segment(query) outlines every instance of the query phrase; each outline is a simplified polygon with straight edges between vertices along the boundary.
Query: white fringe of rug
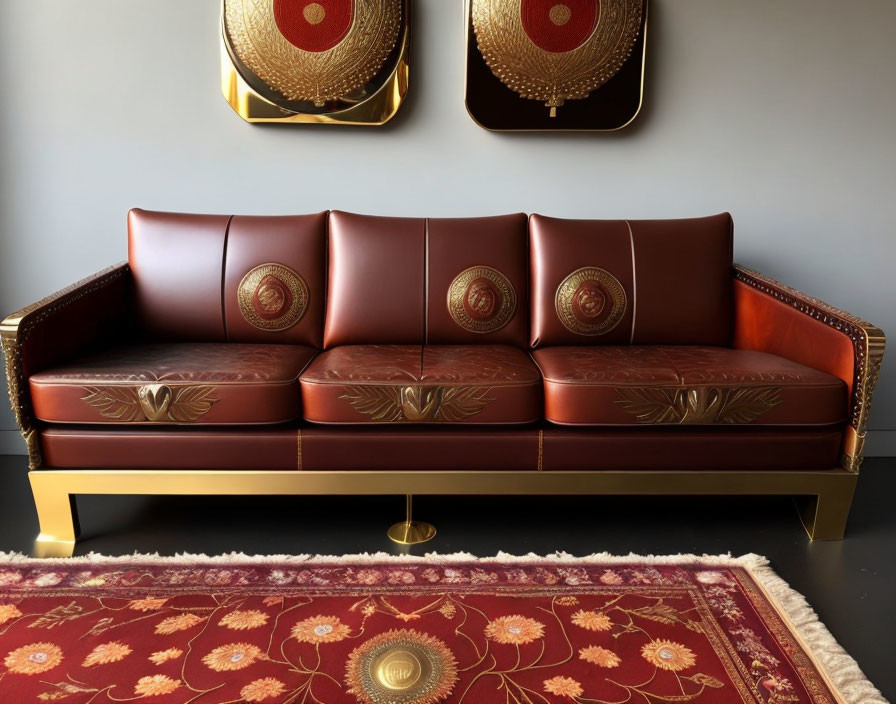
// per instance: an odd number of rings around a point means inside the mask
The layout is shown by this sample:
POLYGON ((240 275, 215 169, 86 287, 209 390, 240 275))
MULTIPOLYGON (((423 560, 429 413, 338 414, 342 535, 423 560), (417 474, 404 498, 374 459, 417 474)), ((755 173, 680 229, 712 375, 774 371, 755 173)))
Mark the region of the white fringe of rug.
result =
POLYGON ((690 564, 711 567, 740 567, 746 570, 763 590, 821 669, 822 673, 846 704, 890 704, 865 676, 854 659, 839 645, 803 597, 775 574, 766 558, 755 554, 733 557, 729 555, 637 555, 633 553, 625 556, 597 553, 584 557, 576 557, 564 552, 541 556, 531 553, 519 556, 501 552, 493 557, 477 557, 469 553, 460 552, 449 554, 428 553, 422 556, 396 555, 383 552, 336 556, 314 555, 293 555, 251 556, 240 552, 213 556, 183 553, 172 556, 141 554, 113 557, 92 553, 86 556, 58 559, 33 559, 18 553, 0 552, 0 566, 36 566, 103 565, 148 562, 163 564, 226 564, 230 565, 275 564, 404 563, 420 563, 439 564, 466 562, 485 563, 598 564, 690 564))

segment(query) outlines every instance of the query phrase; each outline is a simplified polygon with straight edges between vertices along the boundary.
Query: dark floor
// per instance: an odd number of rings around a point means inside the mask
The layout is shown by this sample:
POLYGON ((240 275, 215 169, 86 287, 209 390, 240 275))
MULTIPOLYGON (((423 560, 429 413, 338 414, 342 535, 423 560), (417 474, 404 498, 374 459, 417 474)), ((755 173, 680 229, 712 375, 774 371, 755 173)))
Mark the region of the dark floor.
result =
MULTIPOLYGON (((778 574, 806 597, 835 636, 889 700, 896 699, 896 513, 896 459, 868 459, 863 469, 845 541, 810 543, 788 498, 512 497, 419 497, 414 510, 418 518, 436 523, 438 537, 414 551, 467 552, 482 556, 503 552, 543 554, 561 550, 578 555, 604 551, 615 553, 759 553, 767 556, 778 574)), ((401 497, 116 497, 86 496, 78 499, 83 533, 76 553, 187 552, 215 553, 240 551, 252 554, 305 553, 338 554, 371 551, 398 552, 385 536, 387 525, 404 517, 401 497)), ((0 497, 0 550, 30 552, 37 527, 23 457, 0 457, 0 470, 7 479, 0 497)))

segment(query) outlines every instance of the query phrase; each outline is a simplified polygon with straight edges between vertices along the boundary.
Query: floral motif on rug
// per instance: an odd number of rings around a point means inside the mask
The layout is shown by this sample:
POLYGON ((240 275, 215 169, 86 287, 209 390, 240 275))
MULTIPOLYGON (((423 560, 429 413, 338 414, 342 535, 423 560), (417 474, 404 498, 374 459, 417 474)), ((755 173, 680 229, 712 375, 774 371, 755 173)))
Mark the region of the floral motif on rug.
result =
POLYGON ((746 568, 736 564, 540 561, 288 561, 168 563, 150 560, 121 562, 16 561, 0 566, 0 701, 93 704, 143 700, 160 704, 235 704, 239 702, 288 704, 489 704, 602 704, 682 702, 780 704, 836 704, 842 701, 771 599, 746 568))

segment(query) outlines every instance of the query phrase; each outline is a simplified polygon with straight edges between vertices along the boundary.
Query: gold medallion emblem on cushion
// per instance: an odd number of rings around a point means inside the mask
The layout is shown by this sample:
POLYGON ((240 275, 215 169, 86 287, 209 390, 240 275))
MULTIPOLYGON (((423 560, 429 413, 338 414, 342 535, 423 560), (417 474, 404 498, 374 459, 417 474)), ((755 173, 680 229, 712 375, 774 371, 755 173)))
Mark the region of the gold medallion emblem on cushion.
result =
POLYGON ((381 69, 398 41, 402 10, 402 0, 353 0, 350 25, 340 41, 338 32, 327 28, 328 12, 320 2, 304 3, 300 15, 307 26, 293 28, 294 37, 288 38, 278 23, 275 3, 270 0, 224 0, 224 26, 229 45, 238 59, 263 82, 292 101, 308 101, 321 108, 328 102, 348 97, 362 89, 381 69), (300 47, 304 38, 306 49, 300 47))
POLYGON ((476 266, 467 269, 457 275, 449 286, 447 300, 448 310, 453 320, 461 327, 471 332, 480 333, 490 333, 501 329, 510 321, 516 311, 517 301, 515 292, 509 280, 500 272, 487 266, 476 266))
POLYGON ((255 267, 244 276, 238 287, 238 300, 241 313, 245 320, 255 327, 266 331, 278 331, 290 328, 300 320, 306 311, 309 299, 309 290, 301 276, 291 269, 280 264, 268 263, 255 267))
POLYGON ((442 641, 432 636, 409 629, 389 631, 373 637, 350 653, 347 664, 346 679, 351 694, 364 704, 433 704, 444 700, 451 692, 457 680, 457 665, 454 655, 442 641))
POLYGON ((562 281, 557 290, 555 298, 555 306, 557 314, 564 326, 572 332, 582 335, 593 336, 606 334, 618 325, 625 313, 627 301, 625 291, 621 283, 611 274, 603 269, 595 267, 584 267, 573 272, 562 281))
MULTIPOLYGON (((566 51, 552 46, 567 48, 563 42, 542 42, 542 47, 525 25, 523 7, 527 0, 472 0, 472 22, 478 47, 488 67, 499 80, 523 98, 543 101, 553 117, 566 100, 585 98, 615 75, 629 57, 640 31, 644 0, 601 0, 593 30, 586 34, 584 40, 566 51)), ((581 24, 588 20, 575 17, 568 5, 555 4, 549 7, 548 19, 556 27, 570 28, 576 20, 581 24)), ((564 35, 555 30, 553 34, 564 35)))

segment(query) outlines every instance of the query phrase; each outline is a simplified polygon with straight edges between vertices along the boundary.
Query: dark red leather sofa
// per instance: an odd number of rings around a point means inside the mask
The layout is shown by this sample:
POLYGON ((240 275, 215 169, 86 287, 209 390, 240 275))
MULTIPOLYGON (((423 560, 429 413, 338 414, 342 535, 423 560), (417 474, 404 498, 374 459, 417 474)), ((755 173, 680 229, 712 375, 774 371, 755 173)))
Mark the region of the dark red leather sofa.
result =
POLYGON ((280 494, 351 493, 465 493, 788 494, 800 497, 804 522, 812 538, 842 538, 861 458, 870 400, 884 348, 884 334, 869 324, 732 263, 732 221, 728 214, 681 220, 570 220, 524 214, 462 219, 390 218, 335 212, 276 217, 186 215, 132 210, 129 216, 129 259, 7 318, 1 325, 12 403, 29 448, 33 491, 41 524, 39 554, 70 555, 78 532, 73 498, 79 493, 280 494))

